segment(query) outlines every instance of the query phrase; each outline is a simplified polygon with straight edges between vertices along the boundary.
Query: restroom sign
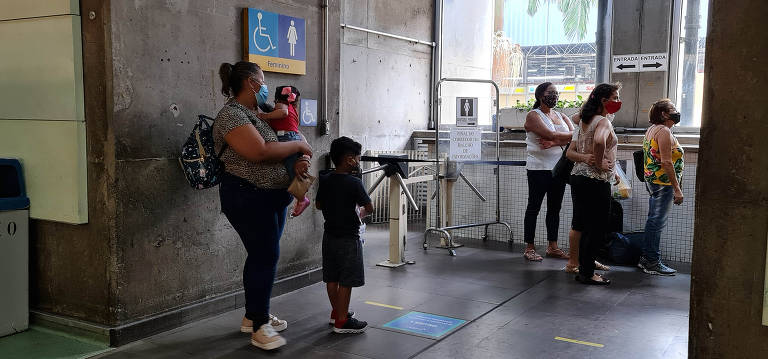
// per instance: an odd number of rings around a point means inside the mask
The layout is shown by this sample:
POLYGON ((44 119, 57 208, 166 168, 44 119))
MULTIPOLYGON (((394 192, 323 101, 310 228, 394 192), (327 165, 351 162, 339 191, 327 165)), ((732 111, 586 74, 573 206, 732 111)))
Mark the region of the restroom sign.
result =
POLYGON ((472 127, 477 126, 478 122, 478 98, 474 97, 457 97, 456 100, 457 111, 456 120, 456 126, 461 127, 472 127))
POLYGON ((612 56, 612 73, 633 72, 644 72, 667 71, 668 67, 668 53, 649 53, 647 54, 638 54, 616 55, 612 56))
POLYGON ((243 28, 244 60, 256 63, 265 71, 305 75, 306 71, 306 31, 304 19, 270 12, 259 9, 247 8, 243 10, 243 28))

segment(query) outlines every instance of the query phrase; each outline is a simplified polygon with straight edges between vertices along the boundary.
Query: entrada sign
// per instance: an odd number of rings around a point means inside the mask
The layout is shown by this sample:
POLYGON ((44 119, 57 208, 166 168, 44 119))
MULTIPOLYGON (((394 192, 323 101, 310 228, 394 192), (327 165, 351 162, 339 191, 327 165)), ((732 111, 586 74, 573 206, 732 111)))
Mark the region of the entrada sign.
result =
POLYGON ((256 63, 265 71, 305 75, 306 71, 306 32, 304 19, 270 12, 259 9, 247 8, 243 10, 243 30, 244 60, 256 63))

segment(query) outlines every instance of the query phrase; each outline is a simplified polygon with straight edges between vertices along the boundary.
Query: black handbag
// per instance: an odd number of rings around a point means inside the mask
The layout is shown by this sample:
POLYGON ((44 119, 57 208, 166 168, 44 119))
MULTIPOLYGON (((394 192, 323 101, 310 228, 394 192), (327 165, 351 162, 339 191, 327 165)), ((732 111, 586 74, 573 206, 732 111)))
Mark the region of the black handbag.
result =
POLYGON ((640 182, 645 182, 644 173, 644 150, 638 150, 633 152, 633 160, 635 169, 635 173, 637 177, 640 182))
POLYGON ((566 154, 570 145, 570 143, 564 147, 561 157, 553 168, 552 171, 553 178, 561 180, 568 183, 571 172, 574 166, 574 162, 567 158, 566 154))

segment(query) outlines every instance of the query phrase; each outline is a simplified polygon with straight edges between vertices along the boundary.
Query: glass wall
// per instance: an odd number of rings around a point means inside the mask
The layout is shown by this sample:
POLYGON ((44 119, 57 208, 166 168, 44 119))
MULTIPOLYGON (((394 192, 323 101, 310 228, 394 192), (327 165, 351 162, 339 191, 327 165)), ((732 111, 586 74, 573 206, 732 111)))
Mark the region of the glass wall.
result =
POLYGON ((704 75, 704 61, 706 38, 706 21, 708 14, 708 0, 682 0, 678 57, 676 93, 676 99, 681 116, 681 126, 690 127, 701 127, 701 113, 703 97, 704 75))
POLYGON ((534 91, 537 85, 543 82, 552 82, 557 86, 563 100, 578 101, 579 97, 586 97, 593 89, 596 79, 596 42, 598 1, 594 0, 568 1, 526 0, 496 0, 495 33, 493 39, 494 60, 493 65, 493 78, 501 87, 500 107, 523 107, 530 101, 534 101, 534 91))

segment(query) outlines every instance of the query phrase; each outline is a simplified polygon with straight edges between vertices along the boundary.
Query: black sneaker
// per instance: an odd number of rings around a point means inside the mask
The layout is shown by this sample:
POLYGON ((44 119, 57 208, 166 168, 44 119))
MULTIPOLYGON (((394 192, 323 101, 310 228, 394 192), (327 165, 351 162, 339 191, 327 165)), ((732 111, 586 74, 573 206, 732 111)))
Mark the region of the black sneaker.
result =
MULTIPOLYGON (((355 313, 354 311, 349 311, 348 314, 348 318, 350 318, 354 317, 355 313)), ((335 323, 335 318, 331 317, 329 321, 329 325, 334 325, 335 323)))
POLYGON ((348 334, 363 333, 367 328, 368 324, 364 321, 360 321, 354 318, 349 317, 341 329, 334 326, 333 331, 336 333, 344 334, 348 334))

